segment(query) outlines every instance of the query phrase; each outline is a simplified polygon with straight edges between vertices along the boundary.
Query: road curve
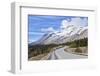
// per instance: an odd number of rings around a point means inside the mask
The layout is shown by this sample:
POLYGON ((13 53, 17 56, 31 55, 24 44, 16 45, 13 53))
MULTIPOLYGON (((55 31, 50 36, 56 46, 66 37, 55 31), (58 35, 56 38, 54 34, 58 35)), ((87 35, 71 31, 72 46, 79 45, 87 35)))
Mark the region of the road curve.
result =
POLYGON ((55 50, 55 53, 59 60, 60 59, 76 59, 83 58, 87 58, 87 56, 78 55, 70 53, 64 51, 64 48, 60 48, 60 49, 55 50))
MULTIPOLYGON (((61 48, 57 49, 56 49, 52 52, 51 52, 45 57, 47 60, 51 60, 64 59, 74 59, 87 58, 87 56, 78 55, 70 53, 64 51, 64 47, 61 48)), ((44 58, 43 57, 43 59, 44 59, 44 58)))

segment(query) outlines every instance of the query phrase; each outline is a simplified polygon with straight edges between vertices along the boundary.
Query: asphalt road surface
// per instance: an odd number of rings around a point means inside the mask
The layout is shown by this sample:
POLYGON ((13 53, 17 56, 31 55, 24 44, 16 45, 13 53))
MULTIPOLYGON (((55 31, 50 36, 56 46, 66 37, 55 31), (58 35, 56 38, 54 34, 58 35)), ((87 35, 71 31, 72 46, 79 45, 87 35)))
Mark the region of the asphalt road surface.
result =
POLYGON ((66 52, 65 50, 64 52, 64 47, 56 49, 52 52, 50 53, 46 56, 47 61, 48 60, 52 60, 63 59, 76 59, 83 58, 87 58, 87 56, 78 55, 66 52))

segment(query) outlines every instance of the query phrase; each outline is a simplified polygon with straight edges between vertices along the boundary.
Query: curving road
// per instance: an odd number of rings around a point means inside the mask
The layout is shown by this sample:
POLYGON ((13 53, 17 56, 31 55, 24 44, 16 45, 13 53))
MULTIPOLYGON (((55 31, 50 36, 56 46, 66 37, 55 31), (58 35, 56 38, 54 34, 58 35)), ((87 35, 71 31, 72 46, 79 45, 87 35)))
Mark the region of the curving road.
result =
POLYGON ((62 59, 76 59, 83 58, 87 58, 87 56, 78 55, 66 52, 64 50, 65 47, 57 49, 56 49, 52 52, 47 55, 46 58, 47 60, 51 60, 62 59))

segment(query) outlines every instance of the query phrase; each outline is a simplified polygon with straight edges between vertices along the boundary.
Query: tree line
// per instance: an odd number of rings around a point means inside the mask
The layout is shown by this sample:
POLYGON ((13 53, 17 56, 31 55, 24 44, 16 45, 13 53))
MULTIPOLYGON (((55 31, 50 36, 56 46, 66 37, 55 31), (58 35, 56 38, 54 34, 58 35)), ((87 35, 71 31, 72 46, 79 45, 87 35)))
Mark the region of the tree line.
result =
POLYGON ((31 56, 36 56, 40 54, 49 53, 53 47, 59 46, 55 44, 50 44, 48 45, 34 45, 30 47, 29 45, 28 50, 28 58, 33 57, 31 56))

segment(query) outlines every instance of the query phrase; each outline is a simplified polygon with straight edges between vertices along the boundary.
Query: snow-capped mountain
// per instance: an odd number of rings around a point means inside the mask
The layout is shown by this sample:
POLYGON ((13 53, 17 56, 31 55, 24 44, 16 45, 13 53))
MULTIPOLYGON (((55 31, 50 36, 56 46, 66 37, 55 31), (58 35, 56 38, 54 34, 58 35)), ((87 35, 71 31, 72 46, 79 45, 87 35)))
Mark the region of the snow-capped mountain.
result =
POLYGON ((85 27, 80 26, 72 25, 64 24, 63 26, 65 27, 60 29, 62 30, 55 32, 50 32, 43 35, 43 37, 36 42, 31 43, 32 45, 35 44, 62 44, 63 43, 72 41, 80 39, 87 38, 88 36, 88 30, 87 26, 85 27), (66 25, 66 27, 64 26, 66 25))

